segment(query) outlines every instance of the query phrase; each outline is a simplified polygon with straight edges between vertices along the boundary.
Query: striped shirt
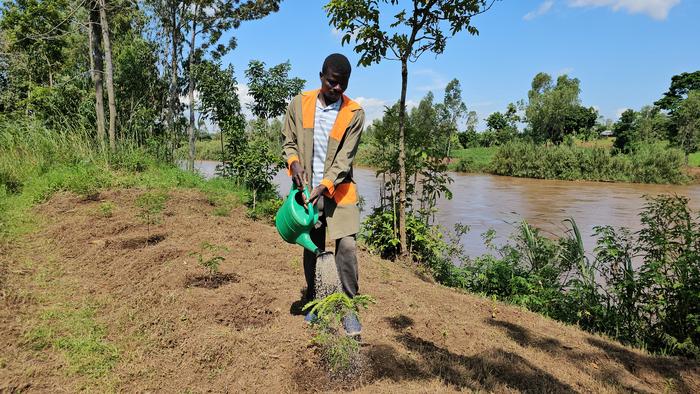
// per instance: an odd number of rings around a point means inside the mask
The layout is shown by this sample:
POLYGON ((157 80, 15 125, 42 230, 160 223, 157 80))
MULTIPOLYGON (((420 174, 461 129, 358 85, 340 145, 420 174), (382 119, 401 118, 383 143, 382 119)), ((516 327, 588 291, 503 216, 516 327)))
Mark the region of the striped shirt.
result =
POLYGON ((342 98, 324 108, 321 102, 317 97, 316 105, 313 136, 314 140, 313 145, 312 176, 312 188, 320 184, 323 178, 323 174, 327 151, 329 136, 340 109, 342 98))

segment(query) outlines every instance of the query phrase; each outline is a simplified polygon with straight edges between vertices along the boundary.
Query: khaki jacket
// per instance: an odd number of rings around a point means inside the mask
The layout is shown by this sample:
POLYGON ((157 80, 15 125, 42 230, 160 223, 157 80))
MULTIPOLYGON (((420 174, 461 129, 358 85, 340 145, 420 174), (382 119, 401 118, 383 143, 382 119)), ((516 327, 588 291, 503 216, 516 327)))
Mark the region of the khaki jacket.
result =
MULTIPOLYGON (((343 95, 342 102, 338 115, 329 136, 327 152, 324 168, 322 183, 328 188, 324 205, 324 212, 331 240, 359 233, 360 222, 357 190, 353 175, 352 165, 359 143, 365 116, 359 104, 343 95)), ((320 90, 312 90, 294 97, 288 107, 282 130, 284 137, 283 153, 286 161, 288 170, 294 161, 300 161, 305 172, 311 177, 313 153, 313 133, 316 102, 320 90)))

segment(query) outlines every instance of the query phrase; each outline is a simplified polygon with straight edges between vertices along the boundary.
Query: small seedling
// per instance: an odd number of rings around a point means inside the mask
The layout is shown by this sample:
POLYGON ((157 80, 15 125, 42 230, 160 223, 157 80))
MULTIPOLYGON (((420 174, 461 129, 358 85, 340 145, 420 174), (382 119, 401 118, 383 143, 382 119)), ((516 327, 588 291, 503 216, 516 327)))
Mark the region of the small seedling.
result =
POLYGON ((113 213, 115 206, 112 202, 107 201, 102 203, 99 206, 99 212, 100 216, 107 218, 113 217, 113 213))
POLYGON ((147 224, 147 229, 148 235, 150 238, 150 225, 159 223, 160 221, 162 212, 165 206, 165 203, 169 197, 165 191, 149 191, 144 193, 136 199, 136 204, 140 210, 138 217, 142 219, 143 222, 147 224))
POLYGON ((352 299, 343 293, 334 293, 322 299, 311 301, 304 306, 303 310, 316 314, 316 319, 311 323, 317 333, 311 341, 320 347, 323 361, 327 364, 332 376, 344 378, 355 374, 360 366, 359 357, 359 342, 353 337, 347 336, 341 333, 342 320, 346 315, 353 314, 358 316, 360 309, 367 309, 369 305, 376 302, 370 295, 358 295, 352 299))
POLYGON ((202 243, 199 251, 190 253, 190 256, 197 256, 198 262, 200 266, 207 270, 210 277, 216 276, 219 272, 220 263, 224 261, 225 257, 215 254, 219 252, 228 252, 227 248, 222 246, 214 245, 207 242, 202 243))

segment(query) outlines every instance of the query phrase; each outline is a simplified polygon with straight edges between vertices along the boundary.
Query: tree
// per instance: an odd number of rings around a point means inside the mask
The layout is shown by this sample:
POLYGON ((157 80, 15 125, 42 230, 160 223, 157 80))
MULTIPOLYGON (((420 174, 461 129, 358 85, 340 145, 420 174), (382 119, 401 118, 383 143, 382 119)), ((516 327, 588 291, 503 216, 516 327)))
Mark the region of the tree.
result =
POLYGON ((629 109, 622 113, 619 121, 614 124, 613 128, 615 136, 614 148, 623 153, 629 153, 633 151, 641 144, 662 140, 666 137, 668 126, 668 121, 667 116, 660 112, 659 107, 645 106, 639 112, 629 109))
POLYGON ((477 28, 471 25, 471 18, 489 10, 496 0, 413 0, 412 7, 406 9, 399 6, 397 12, 392 12, 394 19, 388 26, 380 24, 379 2, 388 6, 398 6, 398 0, 332 0, 324 7, 333 26, 344 33, 342 40, 343 45, 355 40, 354 50, 360 54, 359 64, 365 66, 378 63, 383 59, 398 60, 401 65, 401 92, 399 104, 399 138, 398 142, 399 188, 399 237, 402 256, 407 254, 406 220, 406 182, 405 153, 406 94, 408 78, 408 61, 415 62, 424 53, 430 51, 437 55, 444 52, 448 38, 464 30, 473 35, 479 34, 477 28))
POLYGON ((168 100, 167 127, 169 131, 169 155, 172 159, 177 144, 178 122, 180 111, 179 95, 180 85, 179 65, 182 58, 182 44, 184 40, 183 31, 187 21, 185 17, 190 2, 177 0, 145 0, 159 28, 157 31, 159 36, 157 42, 161 42, 164 59, 164 71, 169 78, 168 91, 168 100))
POLYGON ((289 62, 282 63, 265 70, 265 63, 257 60, 251 60, 245 74, 249 81, 249 94, 253 97, 254 101, 248 105, 254 115, 262 119, 266 120, 277 117, 285 113, 289 100, 301 92, 306 81, 300 78, 288 78, 288 74, 291 67, 289 62))
POLYGON ((272 149, 270 137, 266 132, 268 119, 282 115, 286 110, 289 101, 296 95, 300 93, 305 83, 301 78, 289 78, 288 74, 291 67, 289 62, 282 63, 267 70, 264 63, 256 60, 251 60, 245 74, 249 80, 249 91, 255 101, 248 106, 254 114, 263 120, 262 124, 258 123, 253 129, 252 136, 248 141, 247 148, 243 153, 244 167, 243 179, 246 184, 253 192, 253 209, 255 209, 257 194, 258 190, 264 190, 272 188, 271 181, 274 175, 283 165, 279 158, 279 154, 272 149))
POLYGON ((538 73, 533 79, 528 96, 529 101, 525 111, 526 119, 529 125, 528 133, 535 141, 542 142, 549 140, 556 144, 562 143, 565 135, 575 132, 578 123, 569 121, 575 119, 580 107, 579 95, 580 91, 580 81, 576 78, 570 78, 566 75, 562 75, 557 78, 556 85, 552 85, 552 78, 547 73, 538 73))
POLYGON ((453 135, 457 134, 458 122, 461 120, 467 115, 467 109, 466 105, 462 100, 462 93, 460 84, 457 79, 454 79, 448 83, 445 89, 445 93, 441 109, 444 112, 447 143, 445 156, 450 157, 451 144, 453 135))
POLYGON ((110 151, 114 154, 116 150, 116 127, 117 117, 116 102, 113 79, 114 72, 112 58, 112 47, 109 28, 109 24, 107 16, 107 0, 98 0, 102 37, 102 41, 104 53, 104 68, 105 79, 108 97, 109 113, 109 139, 110 151))
POLYGON ((613 128, 615 139, 613 146, 622 153, 627 153, 631 151, 631 144, 634 139, 634 125, 637 115, 635 111, 631 109, 626 109, 621 115, 619 121, 615 124, 613 128))
POLYGON ((674 142, 684 150, 685 154, 686 164, 688 163, 688 155, 693 152, 697 151, 700 144, 700 90, 694 90, 689 92, 687 98, 681 102, 674 112, 673 116, 678 132, 674 142))
POLYGON ((106 134, 105 129, 104 99, 103 90, 103 53, 101 40, 102 34, 100 20, 99 2, 96 0, 91 0, 88 4, 88 34, 90 53, 90 59, 91 75, 95 91, 95 105, 97 132, 97 139, 99 148, 103 150, 104 148, 106 134))
POLYGON ((215 60, 222 56, 235 47, 235 38, 231 38, 227 44, 218 44, 223 32, 233 28, 238 28, 242 21, 258 19, 262 18, 273 12, 278 11, 280 0, 248 0, 241 4, 238 0, 234 2, 223 0, 192 0, 186 16, 189 22, 188 26, 190 37, 189 42, 188 71, 189 79, 188 83, 189 113, 188 133, 189 147, 188 169, 194 170, 195 142, 194 132, 195 120, 194 92, 196 87, 196 81, 191 71, 196 61, 202 58, 209 51, 215 60), (196 43, 199 36, 201 44, 196 43))
POLYGON ((689 94, 692 90, 700 90, 700 70, 690 73, 682 73, 672 77, 670 88, 661 99, 657 100, 654 104, 672 114, 676 110, 689 94))
POLYGON ((7 76, 14 81, 11 88, 14 92, 13 103, 5 101, 14 108, 22 106, 27 114, 33 111, 33 93, 43 93, 37 90, 42 86, 53 88, 56 75, 66 61, 66 48, 69 44, 69 24, 63 23, 70 19, 67 1, 63 0, 16 0, 3 2, 0 8, 0 29, 8 43, 3 43, 7 50, 12 54, 8 66, 13 75, 7 76))
POLYGON ((200 93, 200 110, 204 116, 214 121, 221 131, 220 133, 222 153, 222 173, 231 174, 236 171, 231 167, 231 161, 226 162, 224 155, 224 135, 228 135, 230 144, 234 144, 232 148, 234 152, 240 148, 245 121, 241 112, 241 107, 237 92, 238 92, 237 83, 232 65, 223 70, 219 63, 205 60, 195 65, 193 72, 198 84, 198 89, 200 93))

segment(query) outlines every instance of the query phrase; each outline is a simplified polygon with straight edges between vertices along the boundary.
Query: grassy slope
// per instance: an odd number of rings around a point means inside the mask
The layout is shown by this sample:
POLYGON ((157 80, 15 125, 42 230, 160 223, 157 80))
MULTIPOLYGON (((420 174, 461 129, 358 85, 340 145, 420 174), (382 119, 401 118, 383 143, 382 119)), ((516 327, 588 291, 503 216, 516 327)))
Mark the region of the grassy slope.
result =
POLYGON ((689 166, 694 167, 700 167, 700 152, 696 152, 694 153, 689 155, 689 163, 688 161, 689 166))
POLYGON ((356 384, 329 382, 309 340, 313 335, 296 313, 303 279, 299 247, 282 243, 271 225, 246 219, 244 208, 233 206, 230 217, 212 215, 227 193, 220 188, 171 176, 158 184, 166 187, 170 194, 161 223, 149 229, 137 218, 136 197, 145 191, 138 188, 102 190, 97 201, 62 192, 34 209, 32 218, 41 218, 34 231, 22 237, 0 257, 0 337, 0 391, 30 389, 40 391, 88 389, 94 391, 234 391, 264 387, 270 391, 296 392, 304 390, 355 389, 367 392, 479 390, 502 392, 509 391, 560 392, 678 391, 697 392, 700 388, 699 363, 652 356, 513 307, 439 286, 421 279, 412 270, 361 252, 361 290, 379 301, 363 316, 366 370, 356 384), (214 289, 192 286, 203 272, 192 255, 203 241, 226 247, 221 270, 234 276, 234 281, 214 289), (147 244, 147 238, 159 234, 160 242, 147 244), (103 207, 108 202, 112 208, 107 213, 103 207))
POLYGON ((479 147, 475 148, 471 148, 454 150, 451 155, 451 170, 461 160, 467 160, 472 168, 477 171, 485 171, 490 163, 498 148, 496 147, 479 147))

